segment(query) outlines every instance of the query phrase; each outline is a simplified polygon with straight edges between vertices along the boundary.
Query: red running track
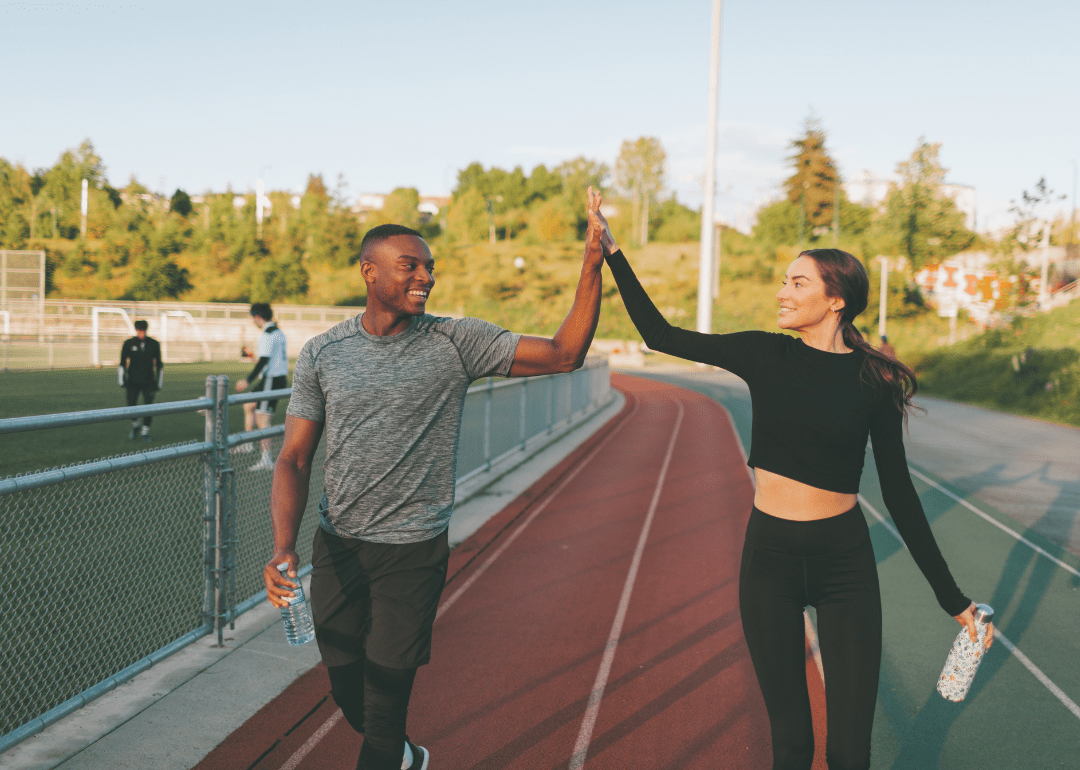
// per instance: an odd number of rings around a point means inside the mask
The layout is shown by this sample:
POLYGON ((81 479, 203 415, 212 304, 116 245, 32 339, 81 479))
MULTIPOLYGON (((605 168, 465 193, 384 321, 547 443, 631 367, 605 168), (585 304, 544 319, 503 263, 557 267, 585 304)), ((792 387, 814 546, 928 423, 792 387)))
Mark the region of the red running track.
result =
MULTIPOLYGON (((452 552, 448 582, 435 629, 433 660, 417 676, 409 717, 409 736, 431 751, 431 769, 641 768, 646 770, 772 767, 768 722, 742 634, 737 601, 738 567, 753 488, 729 415, 715 401, 684 389, 639 378, 612 374, 612 383, 626 395, 626 407, 593 437, 452 552)), ((296 681, 206 757, 197 770, 348 770, 354 767, 362 740, 346 723, 330 697, 325 668, 320 665, 296 681)), ((807 668, 814 705, 818 749, 814 768, 824 768, 823 689, 817 669, 808 654, 807 668)))

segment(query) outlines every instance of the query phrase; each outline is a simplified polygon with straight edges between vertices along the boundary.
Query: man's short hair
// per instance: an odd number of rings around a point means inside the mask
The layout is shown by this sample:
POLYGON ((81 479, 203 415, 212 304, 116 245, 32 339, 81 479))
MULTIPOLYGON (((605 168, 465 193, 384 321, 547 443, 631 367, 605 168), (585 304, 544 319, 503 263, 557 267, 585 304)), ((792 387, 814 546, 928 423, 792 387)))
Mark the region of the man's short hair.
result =
POLYGON ((267 321, 272 320, 273 316, 273 312, 271 306, 267 303, 253 303, 250 308, 250 315, 259 317, 267 321))
POLYGON ((134 322, 134 327, 136 331, 146 331, 148 328, 148 322, 145 320, 138 320, 134 322))
POLYGON ((375 227, 369 230, 365 235, 362 241, 360 251, 360 257, 361 261, 365 261, 367 252, 370 247, 381 241, 391 237, 403 235, 412 236, 422 238, 422 235, 417 231, 413 229, 402 225, 394 224, 383 224, 375 227))

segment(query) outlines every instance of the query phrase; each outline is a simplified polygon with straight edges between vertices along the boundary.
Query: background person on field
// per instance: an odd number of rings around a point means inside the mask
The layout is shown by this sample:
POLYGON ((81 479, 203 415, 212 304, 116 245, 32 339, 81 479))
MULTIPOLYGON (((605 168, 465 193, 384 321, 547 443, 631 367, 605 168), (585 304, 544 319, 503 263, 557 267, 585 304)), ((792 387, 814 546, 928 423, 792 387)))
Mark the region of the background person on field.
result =
POLYGON ((937 546, 909 474, 903 443, 903 425, 917 387, 914 372, 866 343, 852 323, 867 306, 869 283, 863 264, 838 248, 804 251, 790 266, 778 295, 780 328, 798 332, 800 337, 757 331, 713 335, 671 327, 652 303, 605 226, 602 244, 628 313, 650 349, 729 370, 748 383, 753 404, 752 441, 748 465, 755 469, 756 491, 746 533, 740 571, 739 598, 744 634, 770 719, 774 770, 810 770, 815 742, 806 677, 803 612, 807 604, 816 607, 825 685, 827 733, 826 757, 830 770, 865 770, 870 767, 870 745, 881 658, 881 604, 875 556, 857 496, 868 435, 872 442, 884 500, 905 544, 931 586, 940 606, 975 637, 974 604, 957 586, 937 546))
POLYGON ((584 264, 571 311, 552 339, 521 336, 479 319, 433 317, 424 311, 435 280, 434 259, 418 232, 395 224, 372 228, 362 242, 360 268, 368 288, 365 312, 308 341, 297 360, 285 428, 285 442, 275 469, 271 507, 275 551, 263 574, 269 599, 282 608, 293 584, 281 577, 275 565, 286 562, 293 578, 298 564, 295 541, 307 500, 312 459, 324 429, 326 434, 325 495, 313 544, 311 602, 318 644, 329 674, 333 696, 351 726, 365 736, 357 767, 363 770, 428 769, 429 752, 406 738, 406 717, 416 670, 429 661, 433 623, 446 576, 448 553, 447 530, 454 503, 456 455, 466 391, 473 380, 487 376, 524 376, 573 371, 582 365, 598 322, 602 260, 597 216, 601 198, 590 189, 584 264))
MULTIPOLYGON (((125 387, 127 406, 135 406, 141 393, 145 404, 153 404, 156 392, 163 386, 163 373, 164 369, 159 342, 147 335, 148 324, 147 320, 137 320, 134 324, 136 336, 125 340, 122 346, 118 371, 119 386, 125 387)), ((149 442, 152 417, 147 415, 142 421, 141 436, 143 441, 149 442)), ((139 430, 140 418, 134 418, 127 438, 134 440, 139 430)))
MULTIPOLYGON (((287 388, 288 361, 286 337, 273 320, 273 311, 268 303, 253 303, 249 311, 255 325, 262 330, 256 348, 257 361, 251 373, 243 380, 237 381, 236 390, 242 393, 255 382, 258 390, 268 391, 287 388)), ((244 403, 245 431, 270 427, 272 415, 276 409, 277 399, 270 399, 261 401, 244 403)), ((271 441, 263 438, 261 459, 250 469, 257 470, 272 470, 271 441)), ((251 451, 252 443, 240 444, 241 451, 251 451)))

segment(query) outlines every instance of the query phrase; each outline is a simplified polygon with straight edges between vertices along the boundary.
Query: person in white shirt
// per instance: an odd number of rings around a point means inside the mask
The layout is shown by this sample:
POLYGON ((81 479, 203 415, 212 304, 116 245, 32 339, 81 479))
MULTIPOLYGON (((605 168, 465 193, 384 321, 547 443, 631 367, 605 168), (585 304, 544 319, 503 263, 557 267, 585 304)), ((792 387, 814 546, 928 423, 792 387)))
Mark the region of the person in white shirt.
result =
MULTIPOLYGON (((236 387, 237 392, 243 392, 254 384, 261 392, 287 388, 288 361, 286 337, 273 320, 273 311, 268 303, 253 303, 250 309, 252 320, 262 331, 258 341, 256 351, 257 361, 251 373, 244 379, 237 382, 236 387)), ((277 398, 244 404, 245 422, 245 431, 268 428, 277 403, 277 398)), ((260 460, 252 466, 252 470, 272 470, 274 466, 269 438, 261 441, 262 453, 260 460)), ((241 444, 242 451, 250 451, 252 444, 241 444)))

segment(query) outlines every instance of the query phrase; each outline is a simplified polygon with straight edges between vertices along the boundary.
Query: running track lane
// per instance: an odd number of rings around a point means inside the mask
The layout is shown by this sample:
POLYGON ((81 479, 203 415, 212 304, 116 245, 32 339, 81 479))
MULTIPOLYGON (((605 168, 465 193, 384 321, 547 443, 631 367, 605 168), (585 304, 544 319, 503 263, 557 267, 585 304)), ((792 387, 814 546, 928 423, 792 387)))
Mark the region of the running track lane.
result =
MULTIPOLYGON (((432 752, 432 769, 570 768, 759 768, 771 766, 768 722, 742 634, 737 605, 738 563, 753 490, 728 414, 712 400, 678 387, 615 374, 611 380, 628 398, 623 412, 452 553, 449 578, 435 632, 433 661, 419 672, 410 709, 409 734, 432 752), (590 696, 599 686, 603 696, 588 723, 590 696)), ((320 665, 294 683, 206 757, 197 770, 345 770, 354 767, 362 740, 341 717, 329 694, 325 669, 320 665)), ((815 714, 816 768, 823 767, 824 724, 821 682, 808 645, 807 668, 815 714)))

